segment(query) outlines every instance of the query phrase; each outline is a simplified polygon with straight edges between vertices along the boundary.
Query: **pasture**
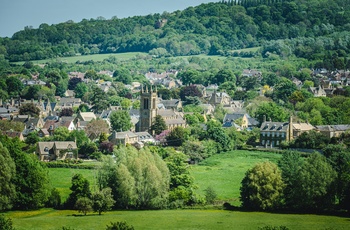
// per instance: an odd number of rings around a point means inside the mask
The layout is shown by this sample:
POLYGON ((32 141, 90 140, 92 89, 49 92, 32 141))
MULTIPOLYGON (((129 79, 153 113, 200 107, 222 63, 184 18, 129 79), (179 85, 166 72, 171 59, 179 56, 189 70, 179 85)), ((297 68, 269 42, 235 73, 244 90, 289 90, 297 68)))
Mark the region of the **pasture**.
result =
MULTIPOLYGON (((64 227, 77 230, 82 229, 104 229, 112 222, 125 221, 136 229, 255 229, 266 226, 285 226, 289 229, 318 229, 322 230, 329 229, 350 229, 350 218, 346 217, 320 215, 300 214, 281 214, 261 212, 247 212, 222 210, 222 202, 228 202, 235 206, 239 206, 239 190, 241 181, 244 176, 245 172, 259 162, 268 161, 276 162, 281 158, 281 154, 264 152, 246 151, 231 151, 233 152, 224 153, 213 156, 197 165, 191 166, 190 172, 195 179, 195 182, 198 186, 197 192, 204 195, 204 191, 208 186, 212 186, 218 195, 218 207, 197 207, 192 209, 176 210, 126 211, 112 211, 104 213, 100 216, 95 213, 89 213, 85 216, 80 215, 77 211, 71 210, 64 210, 44 209, 33 211, 12 211, 4 214, 12 219, 14 226, 17 230, 32 229, 58 230, 64 227)), ((70 192, 71 179, 74 174, 80 173, 89 180, 93 190, 96 185, 96 178, 97 170, 62 168, 49 168, 49 175, 53 186, 57 188, 60 192, 63 200, 67 198, 70 192)))
POLYGON ((260 227, 268 226, 285 226, 292 230, 313 229, 311 230, 342 229, 349 229, 350 225, 350 218, 332 216, 288 214, 277 214, 258 212, 244 212, 220 210, 170 210, 148 211, 115 211, 104 213, 100 216, 89 212, 87 216, 81 216, 75 211, 65 210, 42 209, 38 211, 14 212, 6 213, 6 216, 12 218, 14 226, 17 230, 27 230, 31 229, 44 230, 58 230, 64 227, 77 230, 103 230, 112 222, 125 221, 130 225, 134 226, 135 230, 142 229, 199 229, 203 230, 224 229, 248 229, 256 230, 260 227))

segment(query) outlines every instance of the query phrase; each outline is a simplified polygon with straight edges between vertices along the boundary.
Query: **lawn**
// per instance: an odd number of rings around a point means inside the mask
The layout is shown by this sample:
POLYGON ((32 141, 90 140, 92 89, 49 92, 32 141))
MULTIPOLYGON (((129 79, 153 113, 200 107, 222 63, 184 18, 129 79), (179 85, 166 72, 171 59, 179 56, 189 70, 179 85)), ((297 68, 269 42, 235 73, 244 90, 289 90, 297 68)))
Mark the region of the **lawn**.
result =
POLYGON ((83 169, 61 168, 49 168, 49 175, 52 186, 53 187, 57 188, 60 193, 62 201, 64 202, 67 198, 71 191, 70 192, 71 181, 72 177, 76 174, 81 174, 86 178, 89 180, 91 189, 94 189, 94 186, 96 186, 96 180, 97 170, 83 169))
POLYGON ((277 162, 281 158, 280 154, 264 152, 246 151, 231 151, 233 152, 224 153, 213 156, 200 163, 199 165, 192 166, 191 173, 195 180, 195 184, 198 185, 197 193, 204 195, 204 190, 210 186, 216 191, 219 200, 224 200, 236 206, 240 206, 239 195, 241 182, 247 170, 253 167, 258 162, 268 161, 277 162))
POLYGON ((285 226, 291 229, 301 230, 302 229, 322 230, 329 229, 350 229, 350 218, 332 216, 287 214, 276 214, 257 212, 245 212, 218 210, 171 210, 149 211, 116 211, 104 213, 100 216, 90 213, 86 216, 76 216, 77 212, 69 210, 63 210, 59 211, 50 209, 43 209, 38 211, 18 212, 7 212, 6 216, 12 218, 15 229, 20 230, 36 229, 55 230, 62 229, 63 226, 78 230, 82 229, 86 230, 91 229, 97 230, 102 229, 106 229, 106 225, 111 222, 126 221, 129 225, 133 225, 136 230, 141 229, 237 229, 257 229, 268 225, 273 226, 285 226))

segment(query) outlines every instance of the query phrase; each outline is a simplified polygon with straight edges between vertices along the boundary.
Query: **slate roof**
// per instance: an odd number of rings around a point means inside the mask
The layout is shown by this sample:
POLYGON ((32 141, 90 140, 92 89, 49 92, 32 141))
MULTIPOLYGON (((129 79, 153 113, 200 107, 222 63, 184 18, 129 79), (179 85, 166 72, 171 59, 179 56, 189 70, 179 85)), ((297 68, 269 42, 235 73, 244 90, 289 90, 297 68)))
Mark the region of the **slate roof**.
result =
POLYGON ((263 122, 260 128, 260 131, 265 131, 282 132, 286 132, 288 129, 288 122, 263 122))

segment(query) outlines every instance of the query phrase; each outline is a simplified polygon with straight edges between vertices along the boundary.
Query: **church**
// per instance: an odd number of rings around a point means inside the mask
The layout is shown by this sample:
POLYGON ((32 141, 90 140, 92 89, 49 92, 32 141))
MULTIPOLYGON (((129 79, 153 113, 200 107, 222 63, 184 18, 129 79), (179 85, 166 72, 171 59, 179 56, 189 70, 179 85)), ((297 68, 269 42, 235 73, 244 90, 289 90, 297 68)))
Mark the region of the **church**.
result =
POLYGON ((158 98, 157 92, 157 88, 153 89, 151 85, 149 88, 147 86, 144 90, 144 87, 141 87, 140 104, 140 116, 138 124, 136 129, 140 132, 150 132, 151 127, 154 121, 156 116, 159 115, 163 118, 167 126, 167 130, 172 130, 176 127, 186 127, 186 122, 184 118, 184 114, 173 109, 166 109, 159 106, 160 102, 158 98))

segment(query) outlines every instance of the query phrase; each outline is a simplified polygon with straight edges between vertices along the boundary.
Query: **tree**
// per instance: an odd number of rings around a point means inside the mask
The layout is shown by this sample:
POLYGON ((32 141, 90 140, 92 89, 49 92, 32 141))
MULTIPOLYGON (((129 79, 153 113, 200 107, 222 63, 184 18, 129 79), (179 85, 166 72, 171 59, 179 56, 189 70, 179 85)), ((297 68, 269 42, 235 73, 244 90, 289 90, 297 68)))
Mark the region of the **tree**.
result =
POLYGON ((231 82, 236 83, 236 77, 232 71, 228 69, 222 69, 211 79, 211 83, 221 85, 222 83, 230 81, 231 82))
POLYGON ((33 117, 38 117, 40 113, 40 109, 37 107, 32 103, 28 103, 21 105, 19 109, 19 114, 22 115, 29 115, 33 117))
MULTIPOLYGON (((71 90, 75 90, 76 86, 80 83, 82 83, 82 79, 80 78, 74 77, 70 79, 69 78, 68 85, 68 89, 71 90)), ((85 84, 84 82, 83 84, 85 84)))
POLYGON ((166 138, 167 144, 170 146, 181 146, 188 138, 188 133, 186 129, 182 127, 175 127, 169 134, 166 138))
POLYGON ((121 82, 124 84, 131 84, 132 80, 132 78, 130 72, 130 71, 125 68, 122 68, 118 69, 113 73, 113 77, 117 79, 115 80, 121 82))
POLYGON ((242 206, 247 209, 258 210, 272 210, 276 209, 280 206, 282 201, 283 195, 284 184, 282 180, 281 172, 275 164, 270 162, 257 163, 253 168, 248 170, 243 178, 242 183, 240 190, 240 199, 242 202, 242 206))
POLYGON ((155 118, 151 127, 151 129, 154 133, 154 134, 158 135, 162 132, 167 129, 167 127, 165 121, 162 116, 158 115, 155 118))
POLYGON ((81 82, 82 83, 78 83, 75 87, 74 89, 75 95, 75 97, 80 98, 82 98, 89 90, 88 86, 85 83, 81 82))
POLYGON ((70 135, 70 133, 67 127, 63 126, 61 126, 56 128, 55 127, 53 138, 56 141, 67 141, 70 135))
POLYGON ((94 212, 98 212, 99 215, 101 215, 101 213, 106 211, 111 210, 115 202, 114 200, 111 192, 112 192, 111 188, 107 188, 109 187, 105 188, 92 194, 91 198, 92 202, 92 207, 94 211, 94 212))
POLYGON ((209 186, 205 189, 205 195, 207 204, 213 204, 216 198, 217 198, 217 194, 213 187, 209 186))
POLYGON ((283 122, 288 120, 289 116, 289 115, 285 110, 283 107, 277 105, 276 103, 272 102, 262 102, 258 107, 255 112, 255 116, 262 125, 264 115, 266 119, 267 120, 271 119, 271 121, 278 122, 283 122))
POLYGON ((202 97, 202 93, 200 91, 197 86, 193 85, 189 85, 191 86, 186 86, 181 88, 180 92, 180 96, 181 100, 185 101, 187 96, 188 97, 190 96, 193 97, 197 97, 201 98, 202 97))
POLYGON ((72 108, 63 108, 59 115, 60 117, 65 116, 72 116, 74 113, 72 108))
MULTIPOLYGON (((72 178, 71 182, 72 184, 70 188, 71 192, 72 191, 67 199, 66 204, 69 208, 71 208, 75 205, 79 198, 89 198, 91 194, 90 190, 90 186, 89 181, 85 178, 84 178, 82 174, 75 174, 72 178)), ((86 203, 86 200, 82 200, 86 203)))
POLYGON ((78 198, 74 206, 74 208, 85 215, 88 214, 86 213, 92 210, 92 205, 91 207, 92 203, 91 200, 87 197, 82 197, 78 198))
POLYGON ((91 109, 96 113, 102 113, 103 110, 107 109, 109 105, 108 103, 107 96, 103 90, 96 86, 92 88, 91 102, 92 106, 91 109))
POLYGON ((302 166, 304 162, 299 153, 297 152, 288 151, 282 155, 282 157, 278 163, 279 168, 282 170, 282 179, 286 186, 284 190, 285 207, 288 209, 294 210, 298 208, 295 202, 297 200, 301 199, 300 197, 304 195, 297 189, 301 187, 299 175, 302 166))
POLYGON ((23 83, 19 80, 19 77, 15 76, 11 76, 6 79, 7 91, 10 97, 15 97, 19 95, 24 88, 24 87, 23 83))
POLYGON ((109 127, 106 121, 104 120, 93 120, 89 122, 85 128, 86 135, 92 140, 96 139, 97 138, 103 133, 109 134, 109 127))
POLYGON ((163 207, 167 199, 169 184, 169 171, 164 161, 156 154, 151 153, 149 149, 145 148, 138 150, 132 146, 128 147, 124 147, 113 150, 116 157, 115 162, 110 158, 105 159, 103 165, 99 171, 98 176, 98 182, 100 189, 108 187, 112 189, 113 198, 116 202, 117 207, 122 208, 126 208, 133 207, 139 209, 153 209, 163 207))
POLYGON ((0 195, 1 193, 0 200, 0 211, 3 211, 12 207, 12 204, 14 200, 15 196, 16 193, 14 184, 12 182, 15 176, 15 171, 16 169, 15 164, 8 151, 7 148, 4 147, 0 141, 0 166, 1 164, 0 173, 0 195))
POLYGON ((325 208, 329 208, 333 201, 334 194, 331 193, 331 186, 336 177, 336 173, 335 172, 327 161, 326 158, 319 153, 315 152, 310 155, 305 161, 300 171, 300 176, 299 180, 301 185, 298 191, 302 195, 299 200, 293 201, 303 210, 322 210, 325 208))
POLYGON ((128 111, 122 110, 118 110, 111 113, 113 114, 110 115, 110 119, 111 125, 113 130, 118 131, 125 131, 130 130, 130 129, 132 126, 131 119, 129 114, 128 111))

